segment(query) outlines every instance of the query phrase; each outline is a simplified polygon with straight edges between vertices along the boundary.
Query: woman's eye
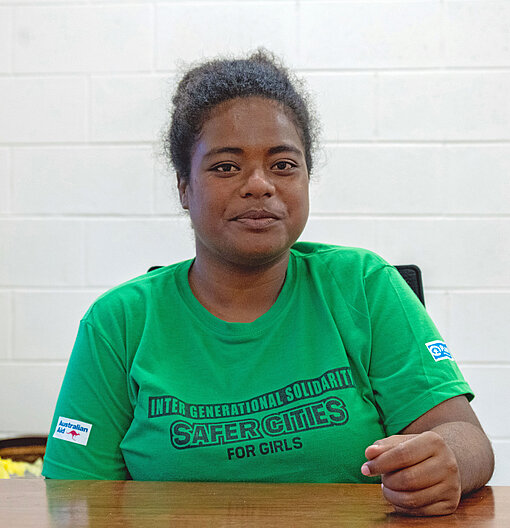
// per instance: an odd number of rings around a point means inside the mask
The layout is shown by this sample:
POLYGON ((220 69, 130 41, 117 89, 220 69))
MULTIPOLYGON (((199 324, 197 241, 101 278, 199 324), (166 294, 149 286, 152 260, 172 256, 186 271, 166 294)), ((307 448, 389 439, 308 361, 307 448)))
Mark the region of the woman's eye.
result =
POLYGON ((275 163, 273 167, 277 169, 282 171, 291 169, 292 168, 296 167, 296 165, 288 161, 280 161, 276 163, 275 163))
POLYGON ((221 164, 216 166, 212 168, 213 171, 222 172, 232 172, 239 169, 236 166, 230 163, 223 163, 221 164))

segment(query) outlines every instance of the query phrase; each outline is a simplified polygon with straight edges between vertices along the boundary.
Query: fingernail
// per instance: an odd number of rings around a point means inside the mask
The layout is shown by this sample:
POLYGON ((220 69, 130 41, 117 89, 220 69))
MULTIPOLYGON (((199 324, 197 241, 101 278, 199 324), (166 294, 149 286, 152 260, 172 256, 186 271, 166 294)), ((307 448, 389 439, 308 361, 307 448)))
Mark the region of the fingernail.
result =
POLYGON ((370 471, 369 467, 367 463, 366 463, 362 465, 361 469, 361 473, 366 476, 370 476, 370 471))

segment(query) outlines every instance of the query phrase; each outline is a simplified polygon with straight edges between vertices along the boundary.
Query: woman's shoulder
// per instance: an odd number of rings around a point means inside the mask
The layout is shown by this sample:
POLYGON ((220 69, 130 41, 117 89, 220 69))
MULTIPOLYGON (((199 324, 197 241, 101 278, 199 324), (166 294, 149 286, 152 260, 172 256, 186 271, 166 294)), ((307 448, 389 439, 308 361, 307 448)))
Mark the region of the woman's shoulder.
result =
POLYGON ((171 295, 171 290, 175 289, 180 276, 185 276, 192 260, 187 260, 159 268, 136 277, 111 288, 99 296, 91 305, 83 317, 84 320, 92 320, 98 315, 102 317, 107 313, 117 317, 120 313, 144 311, 148 303, 153 302, 163 295, 171 295))
POLYGON ((343 271, 347 272, 351 274, 355 272, 365 277, 376 271, 386 267, 391 266, 388 262, 376 253, 365 248, 344 246, 312 242, 298 242, 293 246, 291 250, 294 256, 300 260, 306 260, 310 265, 323 266, 327 266, 330 270, 343 271))

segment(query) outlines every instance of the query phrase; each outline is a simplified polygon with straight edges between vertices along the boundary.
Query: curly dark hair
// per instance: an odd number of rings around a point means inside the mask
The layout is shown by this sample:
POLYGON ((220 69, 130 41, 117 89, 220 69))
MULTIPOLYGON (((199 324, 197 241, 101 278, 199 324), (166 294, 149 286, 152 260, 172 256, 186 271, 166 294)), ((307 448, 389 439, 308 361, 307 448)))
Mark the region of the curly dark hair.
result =
POLYGON ((311 102, 302 82, 284 67, 277 56, 262 48, 245 58, 237 59, 213 59, 188 70, 181 79, 172 100, 173 106, 170 125, 164 136, 163 145, 165 153, 180 179, 189 181, 192 154, 193 148, 203 125, 216 105, 238 97, 264 97, 281 103, 296 126, 303 142, 308 173, 311 174, 318 133, 318 123, 314 115, 310 110, 311 102))

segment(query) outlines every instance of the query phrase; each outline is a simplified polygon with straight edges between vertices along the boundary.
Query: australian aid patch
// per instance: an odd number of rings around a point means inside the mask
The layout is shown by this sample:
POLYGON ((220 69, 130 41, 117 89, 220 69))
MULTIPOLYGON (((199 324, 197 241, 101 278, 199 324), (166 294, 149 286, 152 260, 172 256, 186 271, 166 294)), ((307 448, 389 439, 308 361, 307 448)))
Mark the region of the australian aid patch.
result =
POLYGON ((88 423, 63 417, 59 417, 53 437, 86 446, 92 425, 88 423))

